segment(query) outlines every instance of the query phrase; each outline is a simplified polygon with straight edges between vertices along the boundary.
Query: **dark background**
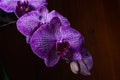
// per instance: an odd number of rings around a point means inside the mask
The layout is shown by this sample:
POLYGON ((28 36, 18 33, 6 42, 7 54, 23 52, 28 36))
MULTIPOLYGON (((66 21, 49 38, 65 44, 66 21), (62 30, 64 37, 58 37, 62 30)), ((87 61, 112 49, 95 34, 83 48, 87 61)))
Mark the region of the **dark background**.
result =
MULTIPOLYGON (((83 76, 80 74, 76 75, 71 72, 69 66, 64 60, 60 60, 58 64, 55 67, 51 68, 46 67, 42 59, 38 58, 32 51, 29 45, 26 43, 25 38, 17 29, 15 24, 12 24, 6 27, 0 28, 0 54, 2 66, 0 68, 1 72, 0 73, 0 80, 4 80, 4 74, 8 75, 9 80, 120 80, 120 32, 120 1, 118 0, 48 0, 48 7, 50 11, 54 9, 56 10, 64 16, 67 17, 70 22, 72 27, 78 30, 83 34, 85 38, 86 46, 89 50, 91 53, 93 57, 94 63, 93 67, 91 71, 91 76, 83 76)), ((5 19, 5 15, 4 18, 0 18, 0 23, 1 25, 14 19, 11 18, 9 19, 5 19)))

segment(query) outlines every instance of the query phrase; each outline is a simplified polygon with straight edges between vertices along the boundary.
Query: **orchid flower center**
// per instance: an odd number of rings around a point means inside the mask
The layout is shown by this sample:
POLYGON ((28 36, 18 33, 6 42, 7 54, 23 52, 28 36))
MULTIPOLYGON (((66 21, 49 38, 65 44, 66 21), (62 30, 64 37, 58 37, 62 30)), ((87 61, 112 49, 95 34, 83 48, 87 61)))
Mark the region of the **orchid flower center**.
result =
POLYGON ((61 56, 65 56, 69 50, 70 46, 71 45, 67 42, 59 42, 58 44, 57 42, 57 47, 56 48, 58 52, 59 55, 61 56))
POLYGON ((26 13, 26 12, 30 12, 30 11, 34 10, 34 7, 30 5, 28 1, 18 1, 17 4, 16 8, 16 12, 19 17, 26 13))
POLYGON ((29 11, 30 5, 29 7, 29 2, 28 1, 24 1, 22 2, 18 1, 17 4, 17 8, 21 11, 29 11))

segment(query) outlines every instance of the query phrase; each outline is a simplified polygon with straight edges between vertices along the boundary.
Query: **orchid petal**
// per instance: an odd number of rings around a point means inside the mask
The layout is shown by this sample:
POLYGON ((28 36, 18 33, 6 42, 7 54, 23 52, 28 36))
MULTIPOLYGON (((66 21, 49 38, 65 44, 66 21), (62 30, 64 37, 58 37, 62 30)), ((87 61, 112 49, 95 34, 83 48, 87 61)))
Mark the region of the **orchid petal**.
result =
POLYGON ((69 28, 67 27, 61 27, 61 32, 63 40, 69 42, 70 46, 75 49, 79 50, 81 45, 82 45, 83 41, 83 36, 76 30, 70 27, 69 28))
POLYGON ((81 60, 82 57, 79 51, 75 51, 74 50, 73 55, 71 58, 72 62, 73 61, 81 60))
POLYGON ((50 26, 46 24, 44 25, 43 25, 36 31, 35 32, 31 38, 30 43, 32 49, 34 53, 38 56, 43 59, 44 58, 46 58, 49 54, 49 53, 54 46, 55 46, 56 41, 53 31, 52 33, 53 30, 49 27, 50 26))
POLYGON ((27 13, 18 19, 17 23, 17 27, 20 32, 25 36, 27 37, 27 42, 29 42, 29 39, 36 30, 43 24, 44 24, 44 23, 46 19, 46 15, 48 12, 47 8, 45 7, 41 7, 39 11, 32 11, 27 13))
POLYGON ((60 57, 54 49, 52 49, 47 58, 44 59, 46 66, 51 67, 52 67, 57 64, 60 58, 60 57))
POLYGON ((30 4, 36 8, 38 8, 42 6, 46 6, 47 4, 46 0, 28 0, 30 4))
POLYGON ((49 12, 47 8, 48 7, 42 6, 38 9, 39 13, 39 17, 40 21, 43 21, 41 22, 46 23, 47 17, 47 15, 49 12))
POLYGON ((39 17, 39 13, 37 11, 33 11, 31 12, 30 12, 24 15, 18 19, 17 24, 17 28, 23 35, 27 36, 31 36, 34 32, 39 26, 40 22, 39 17))
POLYGON ((47 18, 46 22, 50 22, 53 17, 58 17, 60 20, 63 26, 70 26, 70 24, 68 20, 66 20, 68 19, 64 17, 56 11, 55 10, 51 11, 47 16, 47 18))
POLYGON ((18 0, 0 0, 0 8, 7 12, 14 12, 16 7, 17 1, 20 1, 18 0))

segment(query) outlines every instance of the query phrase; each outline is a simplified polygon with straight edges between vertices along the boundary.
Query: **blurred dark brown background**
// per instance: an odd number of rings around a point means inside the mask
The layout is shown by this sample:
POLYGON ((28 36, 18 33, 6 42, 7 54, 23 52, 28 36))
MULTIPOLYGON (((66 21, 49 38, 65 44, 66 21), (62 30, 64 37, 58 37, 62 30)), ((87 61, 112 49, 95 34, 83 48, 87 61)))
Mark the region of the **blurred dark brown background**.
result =
MULTIPOLYGON (((32 51, 29 45, 27 43, 26 45, 25 37, 17 31, 15 23, 6 27, 0 29, 0 52, 4 66, 5 70, 6 71, 9 78, 9 80, 120 80, 120 51, 120 1, 118 0, 48 0, 48 7, 50 11, 54 9, 56 10, 64 16, 68 18, 71 23, 71 26, 78 30, 85 36, 86 46, 92 54, 94 62, 94 65, 91 71, 91 76, 84 76, 80 75, 80 74, 76 75, 71 72, 68 64, 63 60, 60 61, 55 67, 51 68, 47 68, 44 63, 43 60, 39 59, 32 51)), ((2 21, 2 19, 0 19, 0 24, 7 20, 2 21)), ((0 76, 1 77, 3 77, 3 73, 1 71, 0 76)))

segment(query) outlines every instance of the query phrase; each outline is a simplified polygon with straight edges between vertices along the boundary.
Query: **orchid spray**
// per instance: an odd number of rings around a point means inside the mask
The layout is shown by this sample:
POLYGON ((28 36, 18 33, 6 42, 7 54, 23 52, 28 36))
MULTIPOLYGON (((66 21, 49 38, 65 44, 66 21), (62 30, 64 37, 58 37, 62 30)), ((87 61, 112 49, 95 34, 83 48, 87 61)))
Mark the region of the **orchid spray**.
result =
POLYGON ((70 26, 70 23, 67 18, 66 18, 57 12, 58 11, 53 10, 49 12, 49 11, 46 6, 47 4, 46 0, 0 0, 0 8, 9 13, 13 11, 18 18, 17 23, 16 21, 18 31, 26 37, 26 42, 31 45, 30 46, 33 52, 40 58, 44 60, 46 66, 51 67, 55 66, 58 62, 60 59, 64 59, 66 61, 70 63, 70 67, 72 72, 76 74, 79 72, 84 75, 90 75, 90 71, 93 65, 93 62, 92 57, 88 50, 85 47, 84 42, 84 38, 82 34, 81 33, 70 26))

